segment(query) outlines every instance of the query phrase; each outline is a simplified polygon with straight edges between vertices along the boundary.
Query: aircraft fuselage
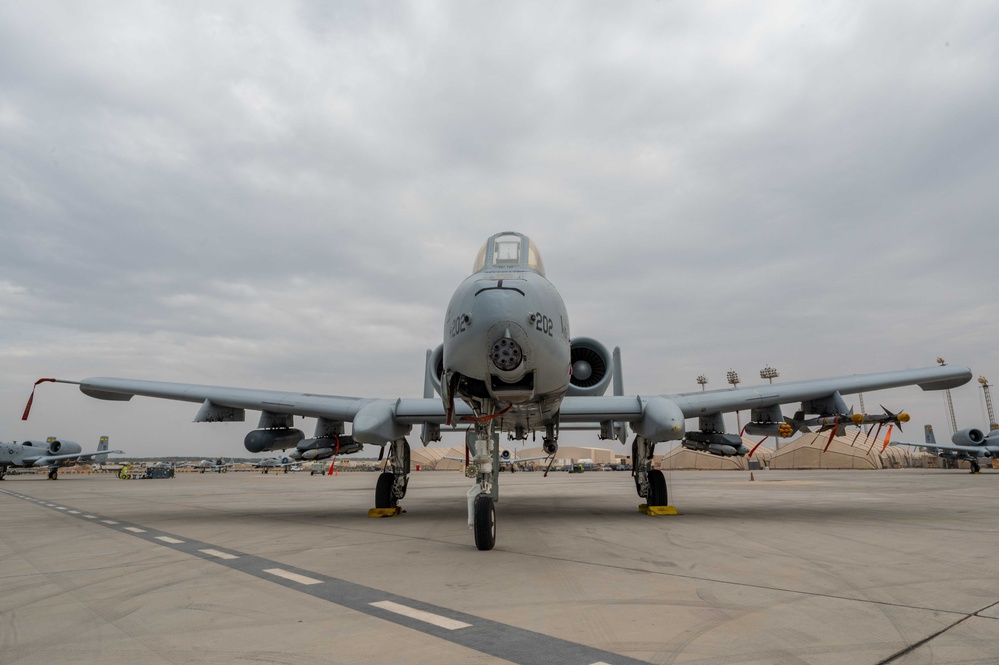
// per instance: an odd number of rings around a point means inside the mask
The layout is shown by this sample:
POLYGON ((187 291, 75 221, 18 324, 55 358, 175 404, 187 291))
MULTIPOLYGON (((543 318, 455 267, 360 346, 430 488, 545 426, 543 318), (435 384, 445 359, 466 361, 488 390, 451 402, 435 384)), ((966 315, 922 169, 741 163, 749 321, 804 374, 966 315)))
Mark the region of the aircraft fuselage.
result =
POLYGON ((484 266, 466 279, 456 290, 447 309, 444 328, 442 384, 445 388, 445 406, 450 396, 465 401, 479 414, 490 415, 508 408, 494 423, 501 430, 536 427, 552 421, 570 384, 570 329, 565 305, 559 293, 539 270, 527 266, 527 237, 508 234, 523 243, 519 265, 495 267, 502 260, 492 258, 504 236, 491 238, 485 250, 484 266))

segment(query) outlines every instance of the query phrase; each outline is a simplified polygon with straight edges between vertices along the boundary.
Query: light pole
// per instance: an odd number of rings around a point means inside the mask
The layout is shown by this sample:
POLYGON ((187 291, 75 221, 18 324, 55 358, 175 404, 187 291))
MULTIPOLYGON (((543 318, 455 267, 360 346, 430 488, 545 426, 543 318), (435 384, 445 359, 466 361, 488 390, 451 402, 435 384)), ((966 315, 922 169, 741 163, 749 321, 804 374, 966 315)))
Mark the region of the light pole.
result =
MULTIPOLYGON (((779 377, 779 371, 768 365, 760 371, 760 377, 764 379, 768 379, 769 383, 772 384, 774 378, 779 377)), ((781 435, 777 434, 774 436, 775 440, 775 450, 780 448, 779 440, 781 435)))
MULTIPOLYGON (((957 427, 953 404, 950 389, 944 391, 946 405, 949 417, 950 418, 951 430, 952 435, 957 432, 957 427)), ((946 364, 944 359, 939 356, 936 360, 939 365, 943 366, 946 364)))
MULTIPOLYGON (((738 384, 740 383, 740 379, 738 373, 730 369, 726 374, 727 382, 733 386, 733 388, 737 388, 738 384)), ((736 413, 737 419, 737 427, 741 436, 742 429, 741 426, 741 419, 739 411, 737 409, 736 413)))
POLYGON ((999 429, 999 423, 997 425, 990 392, 991 386, 985 376, 979 376, 978 381, 982 387, 984 394, 986 406, 988 414, 990 430, 999 429))
POLYGON ((703 392, 707 383, 708 383, 708 379, 703 374, 696 377, 696 381, 701 387, 703 392))

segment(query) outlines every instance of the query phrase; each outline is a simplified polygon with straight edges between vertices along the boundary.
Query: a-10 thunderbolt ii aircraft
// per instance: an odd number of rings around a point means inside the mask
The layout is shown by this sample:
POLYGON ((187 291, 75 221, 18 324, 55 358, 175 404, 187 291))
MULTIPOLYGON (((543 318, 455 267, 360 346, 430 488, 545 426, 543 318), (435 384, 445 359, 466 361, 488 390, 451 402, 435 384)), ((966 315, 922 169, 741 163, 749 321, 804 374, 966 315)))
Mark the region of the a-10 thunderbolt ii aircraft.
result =
POLYGON ((221 457, 216 460, 200 460, 199 462, 187 463, 176 465, 182 467, 198 469, 200 473, 210 472, 225 473, 234 466, 234 462, 227 462, 221 457))
POLYGON ((300 463, 298 461, 288 456, 276 457, 265 458, 255 462, 251 462, 251 465, 258 469, 262 469, 262 474, 267 474, 270 469, 282 469, 287 474, 289 467, 300 463))
POLYGON ((100 438, 97 451, 84 453, 79 443, 50 436, 45 442, 29 440, 19 443, 0 443, 0 481, 4 478, 9 467, 34 468, 48 467, 48 478, 55 481, 58 477, 58 470, 65 466, 71 466, 81 462, 94 462, 102 465, 107 459, 108 454, 124 454, 119 450, 109 451, 109 438, 105 436, 100 438))
POLYGON ((928 390, 952 388, 970 381, 971 371, 964 367, 942 366, 790 383, 677 394, 624 395, 618 349, 610 354, 604 345, 590 338, 571 337, 568 312, 556 287, 547 279, 539 251, 526 235, 505 231, 489 238, 476 256, 473 271, 455 290, 444 317, 443 343, 428 355, 423 398, 381 399, 223 387, 116 378, 90 378, 81 380, 39 379, 77 385, 88 396, 110 400, 129 400, 135 395, 200 403, 195 421, 243 421, 246 409, 262 411, 257 427, 243 442, 251 453, 295 448, 291 455, 304 459, 311 451, 340 449, 372 444, 387 449, 389 465, 376 481, 375 507, 392 509, 405 496, 411 470, 408 439, 414 426, 421 426, 423 444, 440 439, 442 426, 463 426, 476 432, 470 453, 478 475, 467 494, 468 519, 478 549, 492 549, 496 536, 495 503, 499 496, 499 432, 521 441, 536 432, 542 433, 545 453, 556 454, 560 427, 592 426, 602 439, 618 438, 624 443, 628 425, 635 434, 631 447, 635 488, 651 507, 667 505, 665 476, 651 464, 656 443, 670 441, 725 457, 749 453, 739 436, 725 432, 723 413, 750 409, 755 431, 765 433, 786 425, 779 405, 799 401, 801 413, 846 418, 847 406, 842 395, 912 385, 928 390), (292 425, 294 415, 318 418, 313 439, 308 439, 292 425), (344 434, 344 423, 352 423, 351 434, 344 434), (695 427, 687 429, 685 420, 694 418, 695 427), (613 382, 613 395, 603 395, 613 382))
POLYGON ((892 442, 891 445, 913 447, 926 448, 942 459, 959 460, 965 460, 970 463, 973 474, 982 472, 978 458, 986 458, 999 459, 999 429, 993 429, 986 434, 980 429, 971 428, 958 431, 952 435, 952 444, 936 444, 932 425, 926 425, 925 430, 925 443, 920 444, 899 442, 892 442))

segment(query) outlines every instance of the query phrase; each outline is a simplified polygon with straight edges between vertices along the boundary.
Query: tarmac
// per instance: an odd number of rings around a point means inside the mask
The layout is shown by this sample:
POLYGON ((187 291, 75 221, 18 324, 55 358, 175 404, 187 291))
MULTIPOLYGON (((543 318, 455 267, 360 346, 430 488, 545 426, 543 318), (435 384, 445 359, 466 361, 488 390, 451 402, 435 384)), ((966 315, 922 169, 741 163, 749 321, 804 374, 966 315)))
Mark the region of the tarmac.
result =
POLYGON ((401 516, 371 520, 376 473, 324 475, 270 473, 180 474, 174 479, 121 481, 111 475, 7 476, 0 487, 0 664, 71 663, 519 663, 874 664, 999 663, 999 472, 906 469, 875 471, 753 471, 673 471, 667 479, 675 516, 644 516, 628 472, 501 474, 497 546, 489 553, 476 550, 466 522, 465 492, 471 483, 458 472, 414 472, 401 516))

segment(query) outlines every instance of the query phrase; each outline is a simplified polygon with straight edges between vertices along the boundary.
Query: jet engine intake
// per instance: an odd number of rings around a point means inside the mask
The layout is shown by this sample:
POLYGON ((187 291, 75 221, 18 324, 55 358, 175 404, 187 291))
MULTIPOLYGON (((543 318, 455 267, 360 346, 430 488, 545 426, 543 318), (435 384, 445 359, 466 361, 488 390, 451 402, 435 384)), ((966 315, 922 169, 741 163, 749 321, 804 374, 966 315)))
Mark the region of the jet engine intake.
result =
POLYGON ((603 395, 611 383, 613 374, 613 358, 604 345, 591 338, 573 338, 570 342, 570 361, 571 373, 567 395, 574 396, 596 396, 603 395))
POLYGON ((954 445, 973 446, 984 445, 985 441, 985 434, 979 429, 970 428, 956 432, 952 437, 952 441, 954 445))
POLYGON ((271 429, 260 429, 249 432, 244 439, 244 445, 247 450, 252 453, 281 450, 296 447, 305 436, 302 431, 294 428, 275 428, 271 429))
POLYGON ((442 379, 444 371, 443 356, 444 345, 440 344, 432 353, 428 361, 426 369, 427 378, 438 396, 442 396, 442 379))
POLYGON ((62 444, 59 440, 54 440, 49 442, 48 449, 49 454, 55 454, 59 453, 62 448, 62 444))

